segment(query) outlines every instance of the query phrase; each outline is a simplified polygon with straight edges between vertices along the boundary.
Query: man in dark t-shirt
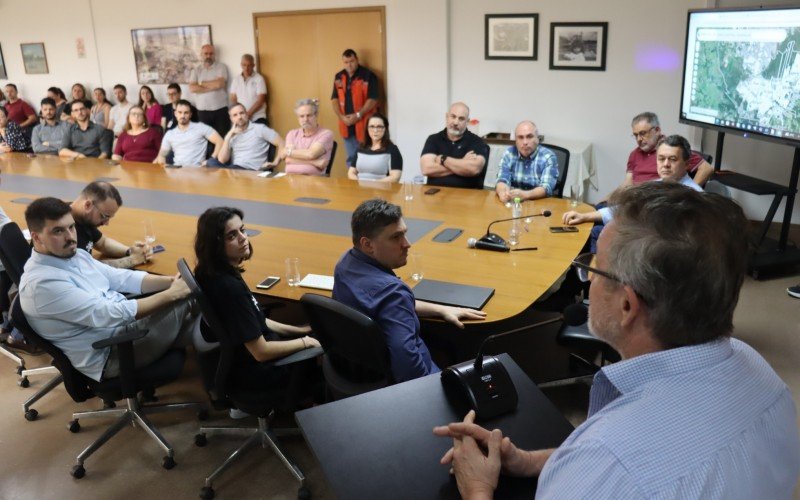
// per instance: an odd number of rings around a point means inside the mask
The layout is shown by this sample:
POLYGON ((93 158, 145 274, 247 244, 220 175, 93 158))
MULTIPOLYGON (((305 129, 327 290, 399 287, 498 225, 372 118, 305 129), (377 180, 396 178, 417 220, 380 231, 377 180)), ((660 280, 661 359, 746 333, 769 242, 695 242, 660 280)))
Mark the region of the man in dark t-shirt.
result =
POLYGON ((489 152, 489 148, 481 138, 467 130, 469 119, 469 109, 464 103, 458 102, 451 105, 446 115, 446 125, 445 129, 428 137, 421 153, 420 166, 422 174, 428 177, 427 183, 431 185, 447 186, 467 188, 482 189, 489 152))

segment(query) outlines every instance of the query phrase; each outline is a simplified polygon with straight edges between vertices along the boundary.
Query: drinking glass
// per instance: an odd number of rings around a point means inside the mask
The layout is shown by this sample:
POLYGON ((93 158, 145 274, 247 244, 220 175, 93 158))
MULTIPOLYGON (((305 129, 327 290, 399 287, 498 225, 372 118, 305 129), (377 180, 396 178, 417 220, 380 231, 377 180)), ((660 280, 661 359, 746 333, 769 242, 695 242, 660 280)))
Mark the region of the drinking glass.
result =
POLYGON ((299 258, 285 258, 286 270, 286 278, 288 286, 293 287, 297 286, 301 279, 300 280, 299 258))

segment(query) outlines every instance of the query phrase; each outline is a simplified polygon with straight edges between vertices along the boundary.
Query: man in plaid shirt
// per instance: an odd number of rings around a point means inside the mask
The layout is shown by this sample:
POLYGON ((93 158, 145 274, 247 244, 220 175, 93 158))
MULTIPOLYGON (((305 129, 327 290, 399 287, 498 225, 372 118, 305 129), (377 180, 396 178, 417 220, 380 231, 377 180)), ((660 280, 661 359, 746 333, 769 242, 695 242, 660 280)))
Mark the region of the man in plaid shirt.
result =
POLYGON ((548 197, 552 195, 559 175, 557 157, 551 150, 539 145, 538 131, 536 125, 531 121, 523 121, 516 126, 515 133, 515 146, 508 147, 500 162, 495 190, 500 201, 504 203, 519 197, 522 201, 548 197))

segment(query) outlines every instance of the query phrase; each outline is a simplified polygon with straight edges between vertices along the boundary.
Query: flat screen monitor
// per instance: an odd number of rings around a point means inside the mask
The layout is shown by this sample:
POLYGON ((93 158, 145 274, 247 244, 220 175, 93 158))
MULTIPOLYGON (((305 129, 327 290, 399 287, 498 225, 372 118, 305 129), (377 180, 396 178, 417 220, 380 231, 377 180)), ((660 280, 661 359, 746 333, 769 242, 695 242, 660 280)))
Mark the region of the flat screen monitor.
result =
POLYGON ((800 7, 788 8, 717 10, 690 10, 688 18, 679 122, 800 147, 800 25, 800 7))

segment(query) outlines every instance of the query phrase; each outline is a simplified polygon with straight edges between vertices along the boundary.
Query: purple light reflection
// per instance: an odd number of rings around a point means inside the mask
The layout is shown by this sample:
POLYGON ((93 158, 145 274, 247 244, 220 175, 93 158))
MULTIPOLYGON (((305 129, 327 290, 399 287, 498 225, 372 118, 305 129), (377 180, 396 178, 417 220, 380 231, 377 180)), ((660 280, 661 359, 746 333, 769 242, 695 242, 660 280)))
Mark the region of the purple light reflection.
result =
POLYGON ((667 72, 681 68, 681 55, 671 47, 660 45, 646 45, 636 49, 635 58, 635 65, 636 69, 644 71, 667 72))

